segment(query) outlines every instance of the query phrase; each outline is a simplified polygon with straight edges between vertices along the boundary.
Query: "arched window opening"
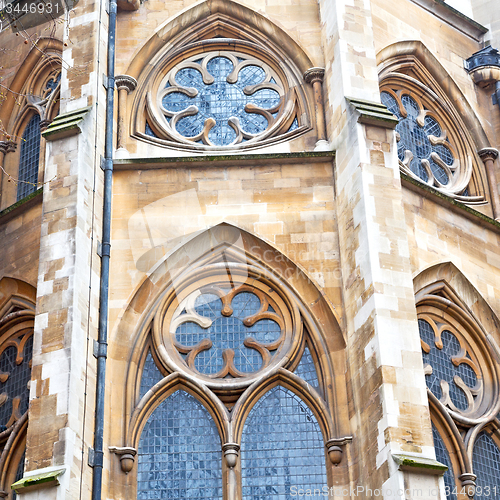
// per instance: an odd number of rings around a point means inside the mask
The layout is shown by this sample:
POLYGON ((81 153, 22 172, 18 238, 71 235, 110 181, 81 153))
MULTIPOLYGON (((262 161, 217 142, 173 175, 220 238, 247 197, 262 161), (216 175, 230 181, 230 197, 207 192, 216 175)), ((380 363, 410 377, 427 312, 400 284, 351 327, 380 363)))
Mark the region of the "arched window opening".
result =
POLYGON ((476 439, 473 450, 473 470, 477 477, 476 482, 476 496, 482 496, 491 495, 494 497, 500 494, 500 450, 495 442, 487 431, 482 431, 476 439))
POLYGON ((159 405, 149 418, 141 434, 138 453, 137 499, 144 500, 155 498, 169 498, 175 500, 183 500, 187 498, 193 498, 209 500, 222 499, 221 444, 219 434, 214 422, 206 408, 191 395, 182 390, 178 390, 159 405))
POLYGON ((315 416, 305 403, 293 392, 281 386, 276 386, 265 394, 255 405, 249 413, 243 431, 241 447, 242 477, 242 494, 244 499, 253 500, 267 500, 273 498, 288 498, 293 492, 293 487, 316 490, 327 486, 324 446, 320 428, 315 416))
POLYGON ((163 378, 163 377, 154 360, 150 349, 148 352, 143 368, 141 379, 139 394, 139 398, 141 398, 145 395, 147 391, 163 378))
POLYGON ((40 116, 36 113, 30 120, 24 131, 22 138, 20 156, 18 180, 17 200, 24 198, 38 189, 38 176, 40 149, 40 139, 41 135, 40 124, 40 116))
POLYGON ((435 450, 437 460, 447 466, 448 470, 444 474, 444 482, 446 490, 446 496, 447 500, 457 500, 456 490, 455 475, 448 451, 436 427, 433 424, 432 431, 435 450))
POLYGON ((311 353, 308 346, 306 344, 300 361, 294 373, 301 378, 316 390, 320 390, 320 385, 317 370, 311 353))

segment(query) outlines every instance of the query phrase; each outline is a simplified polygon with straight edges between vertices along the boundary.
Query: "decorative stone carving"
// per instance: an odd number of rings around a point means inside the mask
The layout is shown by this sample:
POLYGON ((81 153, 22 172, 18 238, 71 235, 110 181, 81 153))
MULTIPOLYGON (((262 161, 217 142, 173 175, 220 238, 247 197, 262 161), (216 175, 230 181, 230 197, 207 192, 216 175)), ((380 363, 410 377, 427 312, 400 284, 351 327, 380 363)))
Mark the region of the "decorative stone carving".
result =
POLYGON ((468 497, 472 499, 474 497, 476 488, 476 475, 472 473, 464 473, 459 476, 459 478, 462 486, 465 490, 467 494, 468 497))
POLYGON ((132 447, 109 447, 109 451, 119 456, 121 468, 124 473, 127 474, 132 470, 135 461, 135 457, 137 453, 136 449, 132 447))
POLYGON ((352 442, 352 437, 350 436, 339 438, 333 438, 327 441, 325 445, 327 449, 328 455, 330 460, 333 465, 337 465, 341 463, 343 454, 343 449, 348 443, 352 442))
POLYGON ((118 91, 124 90, 128 93, 133 92, 137 86, 137 82, 135 78, 127 75, 116 75, 115 78, 115 84, 118 91))
POLYGON ((223 451, 227 466, 231 469, 236 466, 239 455, 240 446, 235 443, 225 443, 222 447, 222 451, 223 451))

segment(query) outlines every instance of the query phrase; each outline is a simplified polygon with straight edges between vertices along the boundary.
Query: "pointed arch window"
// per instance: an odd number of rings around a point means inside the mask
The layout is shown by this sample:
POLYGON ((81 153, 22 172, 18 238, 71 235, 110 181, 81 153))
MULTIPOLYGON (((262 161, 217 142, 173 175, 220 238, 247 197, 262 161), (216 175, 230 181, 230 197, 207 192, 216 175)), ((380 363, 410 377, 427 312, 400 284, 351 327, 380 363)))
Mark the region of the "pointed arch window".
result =
POLYGON ((324 368, 317 368, 318 348, 302 318, 295 296, 271 276, 265 277, 245 264, 216 263, 194 268, 178 282, 172 283, 156 306, 156 312, 138 364, 140 371, 134 378, 135 404, 126 450, 137 450, 137 499, 158 498, 168 494, 172 499, 197 498, 218 498, 222 500, 245 500, 290 498, 299 491, 328 491, 331 469, 339 457, 329 455, 330 441, 335 438, 333 421, 329 413, 325 393, 324 368))
POLYGON ((494 413, 499 391, 499 366, 491 354, 487 339, 480 325, 455 293, 442 281, 428 286, 418 292, 417 309, 423 361, 432 416, 441 422, 439 430, 433 425, 433 437, 437 460, 447 465, 448 469, 444 476, 447 500, 455 500, 469 492, 471 497, 475 487, 476 495, 497 495, 500 491, 499 470, 500 451, 495 434, 500 427, 500 422, 494 413), (444 435, 451 436, 445 444, 444 435))
POLYGON ((17 194, 17 201, 32 193, 38 189, 38 176, 40 152, 40 143, 41 133, 40 124, 41 122, 39 114, 35 114, 30 120, 24 131, 21 144, 18 181, 17 194))

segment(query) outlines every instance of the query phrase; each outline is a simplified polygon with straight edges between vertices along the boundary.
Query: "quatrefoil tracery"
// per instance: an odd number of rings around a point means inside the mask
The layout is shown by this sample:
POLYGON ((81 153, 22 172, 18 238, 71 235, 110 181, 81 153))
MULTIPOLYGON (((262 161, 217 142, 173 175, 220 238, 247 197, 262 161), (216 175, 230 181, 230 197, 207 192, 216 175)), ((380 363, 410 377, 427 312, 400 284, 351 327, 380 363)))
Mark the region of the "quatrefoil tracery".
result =
POLYGON ((193 56, 178 64, 169 71, 158 92, 157 102, 163 116, 160 124, 168 136, 177 141, 192 145, 197 143, 216 148, 238 145, 242 143, 251 144, 281 132, 287 125, 291 131, 294 126, 292 122, 295 109, 294 99, 290 96, 286 97, 286 90, 277 73, 267 64, 243 53, 224 51, 214 51, 207 54, 193 56))
POLYGON ((426 319, 419 319, 419 325, 422 350, 424 354, 424 370, 426 377, 427 387, 442 403, 453 411, 465 415, 470 415, 477 411, 482 402, 484 389, 482 373, 479 364, 470 348, 450 325, 438 324, 427 317, 426 319))
POLYGON ((183 357, 186 364, 193 371, 212 378, 244 377, 267 367, 276 351, 283 343, 285 336, 285 327, 283 318, 272 306, 267 296, 254 288, 244 285, 229 290, 212 285, 193 292, 180 303, 172 317, 169 330, 174 346, 183 357))
POLYGON ((400 121, 396 128, 397 136, 398 156, 402 170, 407 174, 450 195, 470 196, 467 190, 472 174, 472 164, 470 158, 460 160, 456 150, 446 131, 439 122, 435 113, 425 107, 418 97, 403 90, 395 90, 385 87, 381 94, 381 100, 400 121))

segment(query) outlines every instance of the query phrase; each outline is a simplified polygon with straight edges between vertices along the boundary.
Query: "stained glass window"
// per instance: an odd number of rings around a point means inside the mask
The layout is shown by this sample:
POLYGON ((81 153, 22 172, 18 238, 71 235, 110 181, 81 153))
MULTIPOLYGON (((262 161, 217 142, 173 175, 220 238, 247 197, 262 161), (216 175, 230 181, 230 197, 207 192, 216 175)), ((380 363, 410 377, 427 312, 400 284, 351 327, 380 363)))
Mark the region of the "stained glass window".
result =
POLYGON ((210 415, 203 405, 186 392, 179 390, 170 396, 156 408, 149 418, 141 434, 138 453, 138 500, 144 500, 166 498, 174 500, 184 500, 190 498, 202 500, 211 500, 222 499, 221 444, 217 428, 210 415))
POLYGON ((195 321, 187 321, 180 324, 175 332, 176 339, 179 344, 187 348, 195 346, 205 339, 210 339, 211 347, 198 353, 195 359, 195 368, 202 374, 216 374, 224 367, 223 351, 231 350, 234 354, 234 365, 239 372, 249 373, 254 372, 261 368, 263 360, 259 351, 244 344, 245 339, 252 338, 263 345, 270 343, 278 339, 281 334, 281 328, 277 322, 268 318, 260 319, 250 326, 244 324, 245 319, 258 313, 261 303, 258 296, 249 292, 243 292, 236 295, 233 299, 231 305, 233 312, 230 316, 222 316, 222 301, 216 294, 205 293, 198 296, 195 302, 195 312, 203 318, 210 320, 210 325, 205 328, 195 321))
POLYGON ((19 171, 18 180, 17 201, 32 193, 38 189, 38 174, 40 147, 40 138, 41 134, 40 125, 40 116, 36 114, 31 119, 24 131, 21 143, 19 171))
POLYGON ((295 394, 289 390, 280 386, 276 386, 265 394, 255 405, 248 415, 243 432, 241 446, 242 482, 243 500, 293 500, 293 486, 306 489, 319 489, 327 485, 324 446, 321 432, 315 416, 304 402, 295 394))
POLYGON ((312 356, 308 347, 306 346, 303 353, 302 357, 294 373, 300 377, 310 385, 316 389, 320 388, 319 387, 319 382, 315 365, 312 356))
POLYGON ((10 345, 0 354, 0 374, 2 375, 0 383, 0 393, 2 397, 0 405, 0 426, 5 427, 8 423, 13 413, 14 401, 18 402, 20 415, 24 414, 27 410, 29 405, 29 389, 28 385, 31 377, 31 373, 30 362, 32 358, 33 338, 31 335, 27 341, 21 354, 22 362, 17 365, 18 351, 17 346, 10 345))
POLYGON ((147 391, 163 378, 162 374, 156 365, 150 351, 148 354, 144 366, 141 379, 140 390, 140 399, 145 395, 147 391))
POLYGON ((476 387, 477 379, 476 374, 469 364, 461 361, 457 366, 452 362, 452 358, 457 356, 461 350, 460 344, 456 336, 446 329, 441 333, 442 349, 438 348, 435 341, 435 334, 431 325, 426 320, 418 319, 419 327, 420 337, 430 348, 429 353, 423 352, 423 357, 424 363, 429 364, 433 372, 426 375, 426 380, 427 386, 439 400, 442 396, 441 380, 448 382, 450 399, 457 408, 464 411, 468 409, 469 405, 465 392, 455 382, 455 376, 460 377, 467 387, 472 388, 476 387))
POLYGON ((448 468, 444 475, 444 481, 447 493, 446 500, 457 500, 456 494, 454 494, 454 490, 456 486, 454 473, 452 465, 448 452, 442 439, 438 431, 433 424, 432 429, 433 438, 436 456, 436 460, 447 466, 448 468))
POLYGON ((401 112, 397 101, 389 92, 381 92, 381 101, 399 120, 396 130, 401 138, 398 142, 398 157, 402 162, 405 158, 405 152, 410 151, 413 155, 413 159, 409 162, 409 167, 412 172, 426 182, 429 180, 429 175, 421 160, 427 160, 435 179, 443 185, 447 185, 450 180, 449 175, 443 167, 438 163, 439 160, 448 166, 453 165, 455 159, 446 141, 437 143, 433 138, 432 142, 430 137, 439 138, 442 134, 442 130, 438 122, 432 116, 425 116, 423 126, 416 121, 422 111, 415 100, 404 93, 401 98, 401 103, 407 113, 406 118, 401 112), (438 157, 438 162, 434 155, 438 157))
POLYGON ((483 430, 478 436, 474 445, 473 454, 473 472, 477 475, 476 484, 476 498, 482 498, 492 494, 491 498, 497 498, 500 494, 500 450, 491 437, 483 430))

